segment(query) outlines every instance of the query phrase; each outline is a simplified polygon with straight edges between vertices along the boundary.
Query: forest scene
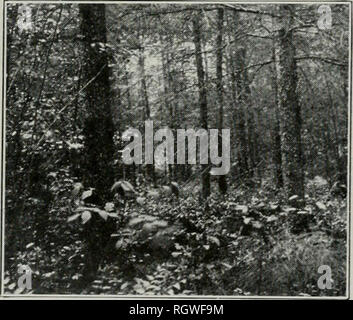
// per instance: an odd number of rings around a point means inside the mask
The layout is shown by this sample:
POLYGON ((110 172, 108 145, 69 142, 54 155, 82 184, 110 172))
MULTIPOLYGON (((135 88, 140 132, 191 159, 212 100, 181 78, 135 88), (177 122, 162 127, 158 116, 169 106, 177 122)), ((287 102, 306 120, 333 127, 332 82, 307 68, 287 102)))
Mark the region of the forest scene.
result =
POLYGON ((246 296, 345 296, 347 288, 347 224, 348 156, 350 8, 349 4, 240 4, 235 2, 195 4, 157 3, 59 3, 6 3, 6 63, 4 122, 5 141, 4 294, 19 295, 246 296), (18 286, 18 279, 24 270, 30 272, 31 286, 18 286), (178 135, 190 133, 183 141, 178 135), (192 138, 192 131, 203 133, 192 138), (326 279, 323 270, 331 271, 326 279))

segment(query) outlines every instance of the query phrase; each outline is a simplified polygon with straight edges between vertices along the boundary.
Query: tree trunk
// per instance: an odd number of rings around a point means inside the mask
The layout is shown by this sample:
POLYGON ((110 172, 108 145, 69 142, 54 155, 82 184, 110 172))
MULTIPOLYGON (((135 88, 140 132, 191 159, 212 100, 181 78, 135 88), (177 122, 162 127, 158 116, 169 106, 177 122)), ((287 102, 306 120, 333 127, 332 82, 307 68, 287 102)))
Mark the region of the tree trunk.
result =
MULTIPOLYGON (((218 11, 218 22, 217 20, 218 28, 218 32, 216 44, 217 54, 217 63, 216 67, 217 79, 217 89, 219 109, 219 114, 218 127, 219 131, 218 142, 218 152, 222 155, 222 140, 223 118, 223 106, 224 102, 223 95, 223 76, 222 72, 223 60, 223 31, 224 15, 224 11, 221 7, 218 11)), ((227 186, 226 175, 220 175, 218 179, 219 189, 223 195, 227 190, 227 186)))
MULTIPOLYGON (((145 71, 145 63, 144 52, 143 43, 141 42, 140 41, 139 60, 138 58, 139 67, 141 82, 141 98, 142 98, 141 102, 144 109, 144 116, 143 120, 145 121, 151 119, 149 101, 145 71)), ((148 178, 152 179, 153 184, 156 186, 156 179, 155 175, 154 164, 147 164, 146 166, 148 178)))
POLYGON ((292 27, 293 23, 293 18, 291 10, 293 7, 289 5, 280 5, 280 12, 282 16, 280 19, 281 26, 278 36, 279 59, 278 66, 278 74, 279 106, 281 117, 281 135, 282 157, 284 172, 284 185, 288 197, 295 195, 299 196, 300 199, 304 199, 304 183, 303 160, 301 136, 301 112, 298 99, 297 86, 297 67, 295 57, 295 47, 292 27))
MULTIPOLYGON (((175 120, 175 115, 176 113, 174 109, 171 95, 172 83, 172 77, 170 69, 170 63, 171 59, 169 51, 170 49, 168 41, 165 43, 166 48, 165 52, 162 52, 162 65, 163 77, 164 97, 165 107, 169 114, 169 119, 168 124, 174 135, 175 120)), ((175 176, 175 167, 172 163, 165 166, 168 167, 169 177, 170 181, 173 181, 175 176)), ((163 43, 163 38, 164 37, 160 36, 161 43, 163 43)), ((169 36, 169 40, 171 43, 171 39, 169 36)))
MULTIPOLYGON (((234 121, 236 136, 239 143, 237 155, 240 180, 244 181, 248 178, 249 172, 249 156, 247 138, 247 133, 245 121, 244 107, 247 107, 247 103, 245 95, 245 86, 243 74, 246 72, 245 67, 245 49, 240 44, 236 43, 237 49, 233 44, 233 48, 230 59, 231 63, 232 92, 234 107, 234 121)), ((238 27, 238 13, 234 11, 233 15, 234 41, 238 41, 235 37, 238 27)))
MULTIPOLYGON (((201 28, 200 23, 201 17, 201 13, 197 12, 193 18, 193 28, 195 51, 195 55, 197 72, 199 92, 200 118, 200 127, 208 131, 208 125, 207 102, 207 94, 205 84, 205 76, 202 59, 201 44, 201 28)), ((202 164, 201 166, 202 198, 203 201, 207 199, 210 194, 210 179, 209 164, 202 164)))
POLYGON ((271 68, 272 82, 272 88, 274 96, 274 125, 272 131, 272 138, 273 150, 272 157, 274 165, 275 170, 274 171, 275 178, 275 182, 277 190, 281 189, 283 186, 282 163, 281 140, 280 127, 279 106, 277 77, 277 73, 278 65, 277 67, 279 57, 276 56, 276 49, 274 43, 273 50, 273 59, 275 62, 275 67, 271 68))
MULTIPOLYGON (((114 130, 110 100, 110 87, 109 78, 108 57, 105 51, 99 51, 100 47, 98 43, 106 43, 105 4, 80 4, 79 8, 81 19, 81 30, 83 37, 84 52, 83 75, 84 82, 87 83, 94 79, 85 89, 86 103, 86 112, 87 116, 85 120, 83 132, 85 136, 83 176, 84 187, 94 187, 97 200, 97 205, 103 205, 105 201, 110 198, 109 190, 113 183, 114 174, 112 166, 114 150, 113 138, 114 130)), ((94 221, 91 219, 87 225, 83 234, 87 247, 86 260, 86 264, 84 272, 84 281, 88 282, 94 279, 100 262, 102 258, 102 251, 110 237, 111 232, 114 230, 114 224, 109 224, 101 219, 94 221)))

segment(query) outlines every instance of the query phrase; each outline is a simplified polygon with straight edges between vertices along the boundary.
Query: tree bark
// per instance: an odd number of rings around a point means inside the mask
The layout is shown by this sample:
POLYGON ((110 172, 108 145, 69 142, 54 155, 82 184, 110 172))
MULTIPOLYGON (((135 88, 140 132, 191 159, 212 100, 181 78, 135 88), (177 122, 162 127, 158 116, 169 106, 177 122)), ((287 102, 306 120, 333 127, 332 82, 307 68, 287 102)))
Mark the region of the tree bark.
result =
MULTIPOLYGON (((216 67, 217 79, 217 88, 219 111, 218 130, 219 128, 218 145, 218 152, 222 155, 222 140, 223 118, 223 106, 224 102, 223 93, 223 75, 222 71, 223 63, 223 31, 224 15, 224 11, 221 7, 218 11, 218 19, 217 23, 218 31, 216 44, 217 54, 217 63, 216 67)), ((218 179, 219 189, 223 195, 227 192, 227 186, 226 175, 220 175, 218 179)))
MULTIPOLYGON (((195 50, 195 55, 197 72, 199 93, 200 117, 200 127, 208 131, 208 124, 207 101, 207 96, 205 80, 205 74, 203 66, 201 46, 201 29, 200 22, 201 18, 201 14, 198 10, 195 14, 193 18, 193 30, 195 50)), ((209 164, 201 164, 201 170, 202 196, 202 200, 206 200, 210 194, 210 179, 209 164)))
POLYGON ((272 138, 273 150, 272 157, 274 165, 274 169, 275 183, 278 190, 283 187, 282 161, 281 142, 280 125, 279 106, 278 87, 277 80, 278 82, 277 75, 277 71, 278 67, 277 65, 279 57, 276 57, 276 53, 275 42, 273 48, 273 60, 276 61, 274 68, 271 68, 272 82, 271 81, 274 98, 274 125, 272 131, 272 138))
MULTIPOLYGON (((247 107, 245 84, 244 82, 245 62, 245 48, 236 42, 237 48, 233 47, 230 59, 231 63, 232 93, 234 108, 234 121, 236 136, 240 146, 237 146, 237 155, 240 180, 245 181, 249 176, 249 153, 247 139, 248 133, 246 129, 246 124, 245 120, 244 107, 247 107)), ((234 42, 238 41, 235 37, 238 27, 238 12, 233 12, 233 24, 234 42)))
MULTIPOLYGON (((143 46, 142 41, 140 41, 139 60, 138 58, 139 67, 141 82, 141 91, 142 105, 144 109, 144 115, 143 119, 144 121, 149 120, 151 119, 149 101, 146 78, 145 69, 145 65, 144 50, 143 46)), ((147 174, 152 181, 155 187, 156 181, 154 164, 146 164, 147 174)))
POLYGON ((281 135, 282 157, 284 172, 284 185, 288 197, 295 195, 304 200, 304 183, 303 160, 301 134, 301 126, 302 122, 297 90, 298 81, 297 76, 297 67, 295 57, 296 50, 294 40, 292 27, 293 25, 293 16, 291 11, 293 7, 289 5, 280 5, 280 12, 282 16, 280 20, 281 27, 278 34, 278 45, 279 51, 278 74, 279 106, 281 117, 281 135))
MULTIPOLYGON (((91 187, 95 188, 95 192, 97 205, 103 205, 111 196, 108 191, 114 182, 113 162, 114 148, 113 140, 114 128, 112 117, 110 98, 111 94, 109 78, 108 57, 105 51, 100 50, 100 44, 106 44, 105 4, 79 4, 79 10, 81 18, 81 32, 83 36, 84 59, 83 68, 83 78, 86 84, 89 80, 95 79, 85 88, 86 104, 86 117, 83 131, 85 138, 83 173, 83 180, 85 188, 91 187)), ((85 271, 84 269, 84 282, 89 282, 94 279, 100 262, 103 256, 102 252, 110 238, 110 234, 114 231, 114 225, 99 219, 92 218, 85 227, 83 234, 87 247, 85 271)))

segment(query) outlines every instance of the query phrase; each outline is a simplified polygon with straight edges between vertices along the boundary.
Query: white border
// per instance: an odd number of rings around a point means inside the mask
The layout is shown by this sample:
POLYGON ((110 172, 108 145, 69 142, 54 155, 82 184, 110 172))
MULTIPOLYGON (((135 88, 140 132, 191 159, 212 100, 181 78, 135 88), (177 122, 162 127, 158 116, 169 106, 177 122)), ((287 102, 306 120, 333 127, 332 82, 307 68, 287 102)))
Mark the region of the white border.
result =
MULTIPOLYGON (((44 299, 53 300, 154 300, 193 300, 195 301, 208 299, 221 300, 326 300, 341 300, 352 299, 353 289, 351 275, 353 269, 353 265, 350 261, 350 254, 353 255, 353 238, 350 233, 353 227, 353 221, 351 217, 352 200, 351 187, 352 176, 351 159, 352 154, 351 145, 352 130, 351 126, 352 112, 352 90, 351 86, 352 70, 352 6, 353 0, 345 1, 253 1, 244 2, 239 1, 190 1, 186 2, 182 1, 110 1, 47 1, 43 0, 33 1, 12 1, 0 0, 0 15, 3 19, 1 21, 0 32, 5 25, 5 32, 1 32, 1 39, 0 50, 2 50, 4 61, 0 67, 0 71, 4 65, 6 71, 6 28, 6 3, 56 4, 65 3, 79 4, 83 3, 90 4, 100 3, 112 5, 117 4, 186 4, 190 5, 197 4, 239 4, 243 5, 272 4, 348 4, 350 13, 349 18, 349 59, 348 86, 349 90, 348 95, 348 125, 347 129, 349 154, 347 163, 348 167, 348 184, 347 207, 347 246, 346 253, 347 257, 346 268, 346 295, 337 297, 325 296, 315 296, 311 297, 295 296, 230 296, 226 295, 218 296, 214 295, 172 296, 162 296, 152 295, 148 296, 140 295, 73 295, 69 294, 65 295, 50 295, 40 294, 24 295, 4 294, 4 278, 5 248, 4 240, 5 238, 5 201, 1 202, 1 212, 2 222, 0 226, 1 238, 1 246, 0 250, 1 258, 1 278, 0 299, 15 300, 40 300, 44 299)), ((1 199, 5 200, 5 172, 6 154, 5 150, 6 128, 5 124, 0 133, 3 151, 1 155, 2 165, 2 185, 1 199)), ((1 91, 4 104, 1 109, 0 117, 1 125, 6 123, 6 84, 4 72, 0 80, 1 91)))

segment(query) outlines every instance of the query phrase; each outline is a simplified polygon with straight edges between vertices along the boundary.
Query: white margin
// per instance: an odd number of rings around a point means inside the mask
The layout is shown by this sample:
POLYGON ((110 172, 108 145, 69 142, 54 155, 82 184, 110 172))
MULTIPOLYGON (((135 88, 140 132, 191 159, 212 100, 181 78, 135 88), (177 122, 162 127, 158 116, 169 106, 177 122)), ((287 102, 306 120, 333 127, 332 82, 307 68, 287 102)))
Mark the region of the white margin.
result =
POLYGON ((245 5, 268 4, 327 4, 348 4, 350 13, 349 18, 349 62, 348 85, 349 89, 348 100, 348 126, 347 130, 349 151, 347 163, 348 167, 347 224, 347 238, 346 290, 346 296, 315 296, 311 297, 297 296, 233 296, 199 295, 185 296, 179 295, 175 296, 137 295, 73 295, 69 294, 65 295, 48 295, 42 294, 22 295, 4 294, 4 286, 5 240, 5 171, 6 157, 5 146, 6 132, 6 124, 0 132, 1 146, 5 150, 1 150, 2 171, 1 198, 3 200, 1 204, 1 223, 0 227, 1 237, 1 244, 0 253, 1 257, 0 280, 1 284, 0 293, 0 299, 17 300, 39 300, 43 299, 50 300, 136 300, 203 300, 207 299, 222 300, 328 300, 344 300, 348 299, 353 300, 353 280, 352 276, 353 268, 353 263, 350 263, 350 256, 353 255, 353 238, 350 231, 353 230, 353 219, 351 219, 352 200, 351 185, 353 176, 351 165, 352 147, 351 143, 352 133, 351 118, 352 120, 352 92, 351 83, 353 70, 352 69, 352 16, 353 12, 352 7, 353 0, 341 1, 256 1, 250 0, 246 2, 242 1, 190 1, 186 2, 182 1, 162 1, 158 2, 152 1, 58 1, 33 0, 23 1, 0 0, 0 23, 1 41, 0 48, 4 60, 0 66, 2 77, 0 78, 1 94, 0 126, 6 123, 6 83, 3 66, 6 68, 6 25, 5 21, 6 17, 6 3, 28 3, 33 4, 37 3, 48 4, 78 4, 82 3, 89 4, 101 3, 110 5, 117 4, 186 4, 190 5, 197 4, 241 4, 245 5), (5 30, 2 30, 4 25, 5 30))

